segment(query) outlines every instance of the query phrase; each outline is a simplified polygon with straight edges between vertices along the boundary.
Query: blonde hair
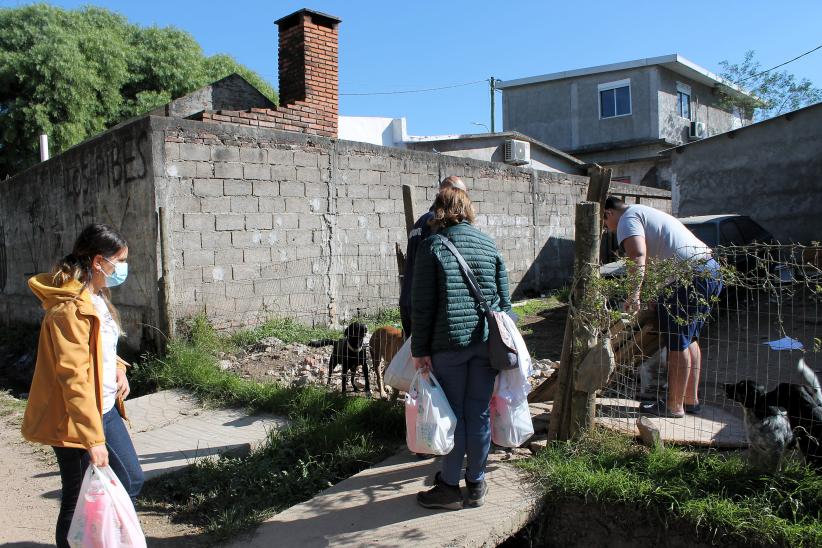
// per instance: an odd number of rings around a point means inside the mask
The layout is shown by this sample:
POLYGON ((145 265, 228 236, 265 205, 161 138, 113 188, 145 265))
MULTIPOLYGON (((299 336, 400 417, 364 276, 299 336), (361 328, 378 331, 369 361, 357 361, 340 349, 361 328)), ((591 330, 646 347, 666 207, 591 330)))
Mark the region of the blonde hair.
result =
MULTIPOLYGON (((77 281, 83 284, 83 289, 87 289, 92 277, 92 262, 95 256, 111 257, 127 246, 126 240, 111 226, 103 224, 92 224, 85 227, 76 240, 71 253, 60 259, 51 271, 52 281, 55 286, 61 287, 72 281, 77 281)), ((100 293, 120 331, 124 335, 120 315, 116 308, 111 302, 109 288, 103 288, 100 293)), ((83 290, 81 290, 75 298, 79 297, 83 290)))
POLYGON ((473 209, 473 205, 466 191, 457 188, 447 187, 439 191, 434 202, 433 209, 434 215, 428 224, 433 228, 439 229, 458 224, 464 221, 467 221, 472 224, 475 220, 475 214, 473 209))

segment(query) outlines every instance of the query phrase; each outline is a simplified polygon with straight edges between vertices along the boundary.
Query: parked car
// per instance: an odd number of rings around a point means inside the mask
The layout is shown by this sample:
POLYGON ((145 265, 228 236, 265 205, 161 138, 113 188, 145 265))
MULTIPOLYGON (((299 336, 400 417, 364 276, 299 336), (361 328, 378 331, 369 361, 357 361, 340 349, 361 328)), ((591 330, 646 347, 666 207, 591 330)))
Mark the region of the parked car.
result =
MULTIPOLYGON (((678 219, 703 242, 716 252, 718 250, 722 259, 742 272, 747 272, 756 267, 756 260, 753 254, 748 252, 735 253, 727 246, 744 246, 757 243, 770 244, 775 243, 772 234, 748 216, 735 214, 710 215, 686 217, 678 219)), ((600 266, 600 275, 604 277, 624 276, 625 272, 625 266, 623 261, 616 261, 600 266)))

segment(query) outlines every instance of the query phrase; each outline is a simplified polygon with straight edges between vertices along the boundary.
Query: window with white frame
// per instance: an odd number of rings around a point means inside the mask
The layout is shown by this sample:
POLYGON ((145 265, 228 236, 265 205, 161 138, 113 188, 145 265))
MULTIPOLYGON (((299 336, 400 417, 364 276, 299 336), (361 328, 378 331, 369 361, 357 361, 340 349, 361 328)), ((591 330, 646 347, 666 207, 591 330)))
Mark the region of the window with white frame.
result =
POLYGON ((629 115, 631 114, 631 102, 630 79, 627 79, 598 85, 600 118, 608 118, 629 115))
POLYGON ((687 85, 677 82, 677 114, 682 117, 691 120, 691 87, 687 85))

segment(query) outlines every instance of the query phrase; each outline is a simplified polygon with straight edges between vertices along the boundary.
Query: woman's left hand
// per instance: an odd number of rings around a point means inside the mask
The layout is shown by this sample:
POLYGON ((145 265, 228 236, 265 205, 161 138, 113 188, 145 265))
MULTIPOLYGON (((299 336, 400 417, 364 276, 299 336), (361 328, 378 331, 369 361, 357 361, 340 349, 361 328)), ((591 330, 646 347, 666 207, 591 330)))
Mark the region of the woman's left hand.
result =
POLYGON ((430 356, 423 356, 421 357, 413 357, 413 364, 415 368, 423 374, 426 374, 431 371, 432 363, 430 356))
POLYGON ((122 369, 118 369, 116 377, 117 391, 117 398, 125 399, 130 392, 130 386, 126 374, 122 369))

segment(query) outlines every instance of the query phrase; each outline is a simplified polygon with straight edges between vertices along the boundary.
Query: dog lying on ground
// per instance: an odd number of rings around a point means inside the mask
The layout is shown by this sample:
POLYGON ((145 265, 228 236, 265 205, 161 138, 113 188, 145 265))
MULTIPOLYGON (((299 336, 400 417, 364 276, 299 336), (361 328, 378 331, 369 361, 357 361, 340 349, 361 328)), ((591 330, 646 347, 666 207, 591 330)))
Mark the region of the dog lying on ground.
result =
POLYGON ((355 376, 358 368, 362 368, 366 392, 370 393, 370 382, 366 351, 365 350, 364 339, 368 329, 363 323, 353 322, 346 327, 343 333, 343 337, 337 340, 331 339, 324 339, 310 342, 308 346, 318 347, 334 345, 329 359, 327 384, 330 384, 332 374, 338 365, 342 365, 342 393, 346 392, 347 375, 350 375, 350 382, 354 393, 359 391, 355 383, 355 376))
POLYGON ((725 392, 728 397, 741 403, 745 409, 745 428, 751 448, 751 457, 754 464, 773 471, 778 466, 784 453, 791 441, 795 441, 807 461, 817 467, 822 467, 822 389, 815 373, 800 359, 796 366, 803 380, 803 384, 781 383, 773 390, 766 392, 764 387, 749 380, 740 381, 735 384, 725 384, 725 392))
POLYGON ((386 368, 405 342, 402 330, 393 327, 385 326, 375 330, 369 342, 369 346, 372 362, 376 377, 379 391, 381 397, 385 399, 386 393, 383 378, 383 369, 381 366, 381 361, 385 363, 386 368))

